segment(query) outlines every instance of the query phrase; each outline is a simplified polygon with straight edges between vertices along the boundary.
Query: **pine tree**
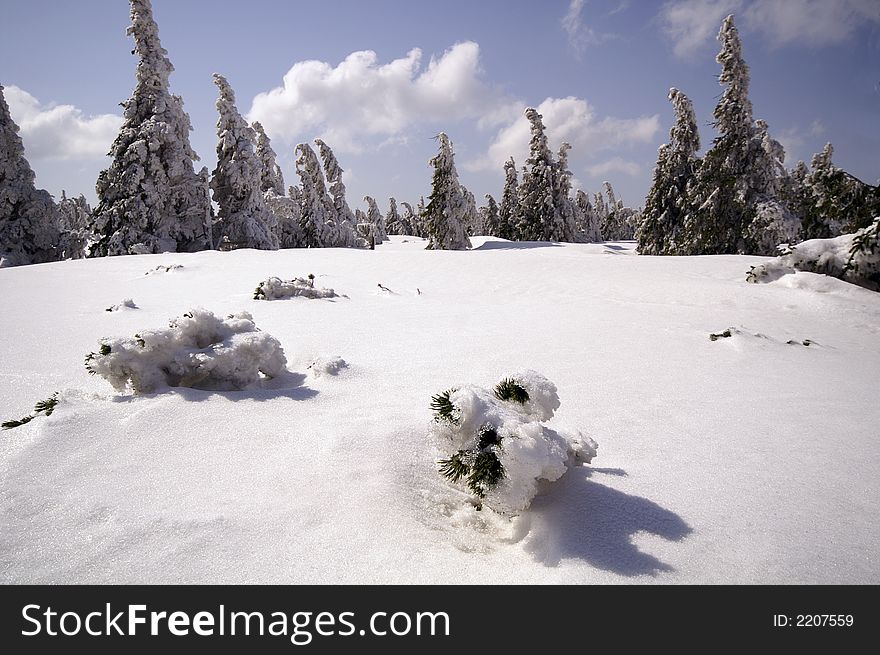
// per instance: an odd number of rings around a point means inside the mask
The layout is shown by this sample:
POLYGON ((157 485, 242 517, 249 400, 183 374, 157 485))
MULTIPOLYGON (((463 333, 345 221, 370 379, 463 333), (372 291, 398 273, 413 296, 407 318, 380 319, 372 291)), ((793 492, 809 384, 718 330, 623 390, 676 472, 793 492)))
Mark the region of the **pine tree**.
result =
POLYGON ((609 241, 633 240, 637 216, 635 210, 627 207, 618 199, 610 182, 606 181, 603 184, 607 197, 607 205, 603 203, 603 212, 600 224, 600 231, 604 239, 609 241))
POLYGON ((371 227, 371 235, 374 241, 375 245, 379 245, 384 241, 388 240, 388 235, 386 229, 385 220, 374 198, 368 195, 362 200, 368 204, 367 221, 371 227))
POLYGON ((389 209, 385 218, 386 232, 390 235, 400 235, 405 234, 401 221, 401 218, 397 208, 396 198, 392 197, 389 200, 389 209))
POLYGON ((518 209, 518 178, 516 165, 513 156, 504 163, 505 181, 499 211, 499 224, 498 237, 510 240, 516 239, 516 220, 518 209))
POLYGON ((649 255, 676 254, 686 218, 691 211, 688 194, 699 165, 697 154, 700 148, 700 137, 692 103, 688 97, 676 88, 671 88, 668 97, 674 107, 675 121, 669 135, 669 143, 660 147, 654 172, 653 181, 636 235, 639 253, 649 255))
POLYGON ((303 247, 314 248, 332 246, 335 226, 334 220, 335 216, 332 201, 327 194, 323 175, 317 157, 308 143, 302 143, 296 146, 297 155, 296 169, 301 181, 302 191, 300 225, 302 231, 303 247))
POLYGON ((880 215, 880 188, 867 184, 834 165, 832 161, 833 153, 833 145, 828 142, 821 153, 816 154, 812 159, 810 172, 806 179, 807 193, 810 199, 810 211, 804 219, 813 234, 827 230, 832 237, 842 233, 852 233, 873 225, 873 219, 880 215))
POLYGON ((184 110, 182 98, 169 92, 168 78, 173 68, 159 39, 157 26, 153 18, 150 0, 130 0, 132 23, 127 32, 135 39, 135 52, 139 58, 136 87, 131 98, 124 103, 124 123, 110 150, 112 164, 99 175, 96 188, 99 203, 95 213, 98 240, 90 252, 94 256, 147 253, 168 251, 191 252, 212 248, 211 227, 212 213, 206 168, 195 174, 192 164, 199 159, 189 144, 190 120, 184 110))
POLYGON ((719 133, 702 163, 695 181, 691 202, 696 209, 686 217, 685 231, 686 235, 681 250, 682 254, 732 254, 744 252, 743 234, 747 218, 746 192, 750 173, 750 158, 754 133, 751 102, 748 95, 750 77, 748 66, 743 58, 742 45, 731 14, 723 22, 717 38, 722 45, 716 60, 723 67, 718 81, 725 89, 714 111, 714 126, 719 133))
POLYGON ((414 229, 414 235, 420 238, 428 238, 424 220, 426 207, 424 196, 420 196, 416 209, 415 215, 415 219, 413 223, 414 229))
POLYGON ((35 175, 24 155, 24 149, 19 133, 19 128, 13 121, 0 84, 0 267, 46 262, 56 260, 60 254, 57 248, 59 237, 59 212, 48 192, 36 189, 34 185, 35 175))
POLYGON ((574 204, 571 197, 571 181, 572 173, 568 168, 568 151, 572 148, 569 143, 563 142, 558 151, 553 190, 554 210, 554 229, 547 234, 548 240, 555 241, 574 242, 578 241, 576 220, 574 204))
POLYGON ((277 163, 277 155, 271 146, 271 142, 260 122, 256 121, 251 125, 257 136, 256 141, 256 154, 261 164, 261 189, 263 193, 271 191, 280 196, 284 196, 284 183, 283 174, 280 167, 277 163))
POLYGON ((602 241, 601 232, 598 217, 591 203, 587 194, 578 188, 575 198, 575 216, 577 236, 577 241, 588 243, 596 243, 602 241))
POLYGON ((402 234, 412 236, 417 236, 415 227, 416 219, 415 211, 410 203, 402 201, 401 206, 403 209, 403 213, 400 218, 402 234))
POLYGON ((288 195, 284 196, 277 195, 271 190, 265 193, 264 198, 266 205, 276 218, 278 227, 279 247, 283 249, 306 247, 305 240, 301 226, 303 193, 298 186, 291 186, 288 191, 288 195))
POLYGON ((331 199, 333 219, 335 224, 335 246, 340 247, 366 247, 368 243, 358 236, 355 217, 346 200, 346 188, 343 182, 343 175, 344 171, 339 164, 330 146, 320 139, 315 139, 314 143, 318 146, 325 173, 331 199))
POLYGON ((472 236, 482 234, 483 228, 477 209, 475 196, 462 184, 461 191, 465 199, 465 206, 464 223, 466 234, 472 236))
POLYGON ((236 106, 234 91, 223 76, 215 73, 213 79, 220 92, 216 105, 219 115, 217 126, 218 141, 217 150, 217 163, 210 182, 214 200, 219 206, 218 217, 214 226, 214 233, 217 242, 232 242, 239 247, 272 250, 279 248, 277 219, 264 202, 262 184, 264 162, 255 153, 256 133, 240 115, 236 106))
POLYGON ((469 210, 467 196, 463 193, 454 162, 454 154, 452 145, 445 133, 440 133, 437 137, 439 141, 439 153, 428 162, 434 169, 431 195, 422 215, 425 230, 428 240, 427 249, 460 250, 471 248, 471 243, 465 231, 465 224, 468 219, 467 214, 469 210))
POLYGON ((69 198, 62 190, 62 198, 58 204, 59 220, 58 226, 60 234, 57 248, 60 259, 79 259, 87 257, 90 246, 96 237, 92 231, 93 221, 92 211, 85 197, 81 195, 75 198, 69 198))
POLYGON ((526 108, 525 114, 530 123, 531 129, 530 154, 523 169, 523 178, 518 190, 518 208, 516 214, 514 233, 517 240, 533 241, 552 240, 561 240, 561 235, 557 233, 561 228, 557 220, 554 198, 554 172, 555 166, 545 133, 541 115, 533 108, 526 108))
POLYGON ((485 210, 483 220, 484 228, 484 234, 487 236, 499 237, 501 232, 501 222, 499 208, 494 198, 490 193, 485 196, 487 203, 483 209, 485 210))

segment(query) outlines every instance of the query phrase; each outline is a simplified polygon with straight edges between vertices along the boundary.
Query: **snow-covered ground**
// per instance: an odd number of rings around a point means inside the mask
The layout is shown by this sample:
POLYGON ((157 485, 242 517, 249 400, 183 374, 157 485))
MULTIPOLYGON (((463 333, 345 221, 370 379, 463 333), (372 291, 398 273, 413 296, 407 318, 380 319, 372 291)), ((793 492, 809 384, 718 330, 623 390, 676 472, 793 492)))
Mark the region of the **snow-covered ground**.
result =
POLYGON ((880 363, 880 295, 830 278, 801 272, 762 286, 745 282, 746 273, 759 257, 637 257, 629 244, 582 245, 516 244, 477 237, 470 252, 424 251, 421 240, 397 237, 374 252, 329 249, 129 256, 1 269, 0 420, 21 418, 57 390, 61 401, 52 415, 0 433, 0 582, 566 583, 880 583, 880 408, 876 396, 880 363), (557 384, 561 405, 550 425, 580 431, 599 442, 598 457, 543 488, 528 511, 514 520, 475 509, 436 472, 437 453, 428 435, 431 395, 458 384, 494 385, 502 376, 532 368, 557 384), (258 328, 280 340, 291 371, 256 390, 229 392, 176 389, 149 395, 120 395, 101 377, 87 375, 82 359, 105 337, 131 336, 199 306, 222 316, 247 310, 258 328), (252 300, 256 284, 273 276, 289 279, 309 275, 341 295, 331 299, 252 300), (104 311, 130 297, 138 308, 104 311), (144 274, 174 263, 184 267, 144 274))

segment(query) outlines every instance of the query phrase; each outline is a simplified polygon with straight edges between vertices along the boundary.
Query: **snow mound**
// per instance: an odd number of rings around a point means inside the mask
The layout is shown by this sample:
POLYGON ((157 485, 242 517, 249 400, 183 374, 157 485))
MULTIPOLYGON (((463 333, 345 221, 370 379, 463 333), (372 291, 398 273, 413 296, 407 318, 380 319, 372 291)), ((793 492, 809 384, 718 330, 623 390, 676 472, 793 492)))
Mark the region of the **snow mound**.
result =
POLYGON ((341 357, 337 356, 329 357, 317 357, 308 367, 308 369, 314 377, 322 377, 328 375, 334 376, 338 374, 349 366, 347 362, 341 357))
POLYGON ((315 288, 313 275, 307 278, 295 278, 291 280, 283 280, 277 277, 272 277, 258 284, 254 293, 254 300, 266 300, 281 299, 299 296, 314 299, 339 297, 334 290, 329 288, 315 288))
POLYGON ((169 328, 143 331, 130 338, 103 339, 98 353, 91 353, 86 358, 86 366, 90 373, 103 377, 119 392, 129 387, 136 393, 149 393, 165 387, 189 387, 208 390, 241 390, 258 381, 261 374, 272 379, 286 371, 286 358, 279 342, 274 337, 258 331, 249 312, 241 312, 222 319, 203 309, 195 309, 171 320, 169 328))
POLYGON ((787 275, 799 272, 809 272, 827 275, 876 291, 880 291, 880 216, 872 225, 855 233, 842 235, 834 238, 808 240, 786 250, 782 255, 771 261, 751 268, 747 276, 747 281, 755 283, 762 282, 773 282, 787 275))
POLYGON ((179 264, 175 264, 171 265, 160 265, 146 272, 145 275, 148 275, 160 273, 166 273, 175 271, 180 270, 184 268, 184 266, 179 264))
POLYGON ((435 417, 428 434, 444 456, 439 462, 441 474, 455 484, 464 486, 478 498, 477 506, 486 505, 501 514, 515 515, 527 509, 537 492, 539 480, 557 481, 575 460, 589 463, 596 454, 597 443, 579 433, 570 435, 548 428, 541 422, 551 418, 560 405, 555 384, 536 371, 526 371, 501 381, 492 391, 468 384, 437 395, 432 401, 435 417))
POLYGON ((131 298, 127 298, 117 304, 112 305, 104 310, 108 312, 113 312, 120 311, 128 309, 139 309, 131 298))

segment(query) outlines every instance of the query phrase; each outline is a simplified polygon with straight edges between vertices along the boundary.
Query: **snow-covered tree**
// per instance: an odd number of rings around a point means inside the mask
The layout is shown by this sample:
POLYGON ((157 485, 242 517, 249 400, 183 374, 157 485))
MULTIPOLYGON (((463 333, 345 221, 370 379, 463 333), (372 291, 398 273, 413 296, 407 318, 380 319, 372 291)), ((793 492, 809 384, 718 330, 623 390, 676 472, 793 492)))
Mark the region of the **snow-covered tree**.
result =
POLYGON ((744 233, 745 251, 751 254, 771 256, 777 254, 777 247, 782 244, 792 244, 801 240, 801 221, 784 202, 783 198, 788 187, 788 174, 784 166, 785 155, 783 146, 770 136, 767 122, 757 119, 752 142, 750 177, 746 193, 747 222, 744 233))
POLYGON ((308 143, 301 143, 295 148, 298 155, 296 162, 296 170, 301 180, 302 192, 300 224, 303 238, 303 246, 312 248, 333 246, 335 238, 335 211, 332 201, 327 194, 323 175, 317 157, 308 143))
POLYGON ((749 69, 743 57, 741 41, 731 14, 723 22, 718 35, 722 47, 716 59, 722 68, 719 81, 724 91, 714 111, 714 126, 718 133, 697 174, 691 200, 696 210, 688 215, 685 226, 686 242, 682 244, 682 254, 732 254, 744 251, 743 233, 747 217, 746 189, 749 181, 754 132, 751 102, 748 95, 750 78, 749 69))
POLYGON ((821 153, 814 155, 811 164, 811 169, 805 181, 809 210, 804 217, 805 232, 819 236, 826 230, 831 237, 843 232, 852 233, 872 225, 874 217, 880 216, 880 188, 865 183, 833 164, 833 146, 828 142, 821 153))
POLYGON ((428 162, 434 169, 432 184, 432 191, 422 216, 428 240, 427 249, 460 250, 471 248, 471 243, 464 228, 469 219, 467 214, 469 209, 468 199, 459 180, 454 161, 454 151, 447 135, 441 132, 438 136, 439 146, 439 153, 428 162))
POLYGON ((554 211, 553 218, 553 231, 548 234, 551 240, 570 242, 577 241, 577 230, 574 204, 571 197, 571 180, 572 174, 568 167, 568 151, 572 148, 569 143, 563 142, 559 148, 554 179, 553 192, 554 211))
POLYGON ((0 85, 0 267, 46 262, 56 260, 60 254, 57 250, 59 236, 58 227, 59 217, 58 210, 48 192, 36 189, 34 185, 35 175, 24 155, 24 149, 19 133, 19 128, 12 119, 0 85))
POLYGON ((160 43, 157 26, 153 18, 150 0, 130 0, 132 24, 127 31, 135 40, 135 52, 139 58, 136 87, 131 98, 124 103, 124 123, 110 150, 112 164, 98 176, 96 188, 99 204, 94 213, 98 238, 90 254, 99 256, 174 251, 192 252, 212 248, 211 227, 212 213, 206 168, 195 174, 193 166, 198 157, 190 146, 189 133, 192 128, 181 97, 170 93, 168 79, 173 67, 160 43))
POLYGON ((669 143, 660 147, 651 186, 636 236, 640 253, 650 255, 676 254, 685 220, 691 210, 688 193, 699 164, 697 153, 700 148, 700 137, 692 103, 688 97, 676 88, 671 88, 668 97, 675 111, 675 121, 669 135, 669 143))
POLYGON ((475 196, 462 184, 462 194, 464 195, 466 204, 465 217, 465 229, 467 234, 471 236, 483 234, 483 227, 477 209, 475 196))
POLYGON ((424 221, 426 205, 424 196, 420 196, 419 201, 417 204, 415 215, 415 221, 413 222, 414 230, 414 235, 424 239, 428 237, 424 221))
POLYGON ((90 246, 94 239, 92 210, 83 194, 75 198, 67 197, 66 193, 62 190, 62 197, 58 204, 59 220, 59 239, 57 247, 59 259, 79 259, 87 257, 90 246))
POLYGON ((403 212, 400 218, 401 227, 403 235, 417 236, 415 227, 416 221, 416 216, 415 211, 410 203, 406 202, 401 202, 401 207, 403 208, 403 212))
POLYGON ((588 243, 594 243, 602 241, 600 226, 598 217, 591 203, 587 194, 582 190, 578 189, 576 193, 574 206, 576 227, 577 241, 588 243))
POLYGON ((278 196, 284 196, 284 183, 283 174, 280 167, 277 163, 277 156, 271 145, 271 141, 260 122, 256 121, 251 125, 257 136, 256 141, 256 154, 261 164, 261 189, 264 193, 271 190, 278 196))
POLYGON ((636 211, 624 205, 622 201, 618 200, 611 183, 606 180, 603 184, 607 197, 607 204, 602 203, 603 212, 600 221, 600 231, 603 239, 609 241, 630 240, 634 238, 635 226, 637 218, 636 211))
POLYGON ((368 244, 358 236, 357 227, 355 216, 346 200, 346 188, 343 182, 343 175, 344 171, 339 164, 330 146, 320 139, 315 139, 315 143, 319 149, 321 160, 323 161, 328 189, 332 202, 336 232, 334 245, 340 247, 364 247, 368 244))
POLYGON ((401 222, 401 218, 397 208, 397 204, 394 197, 389 197, 389 208, 385 218, 386 232, 390 235, 400 235, 405 234, 401 222))
POLYGON ((515 239, 529 241, 562 240, 561 224, 557 224, 557 214, 554 201, 554 189, 555 165, 548 144, 542 117, 534 108, 527 108, 524 113, 529 121, 531 130, 530 153, 523 170, 523 177, 518 189, 518 208, 516 218, 515 239))
POLYGON ((490 193, 485 195, 487 204, 483 208, 483 217, 482 221, 484 226, 484 234, 487 236, 500 236, 501 228, 501 222, 498 204, 490 193))
POLYGON ((371 227, 371 235, 376 245, 380 244, 384 241, 388 240, 388 235, 386 229, 385 219, 378 207, 378 205, 373 197, 366 195, 363 200, 367 203, 368 207, 366 218, 371 227))
POLYGON ((279 247, 283 249, 305 247, 305 241, 301 225, 303 193, 298 186, 290 186, 287 195, 283 196, 276 195, 272 189, 264 194, 264 200, 269 210, 274 214, 278 226, 277 230, 279 241, 279 247))
POLYGON ((238 247, 271 250, 279 248, 276 217, 265 204, 262 191, 263 162, 255 153, 256 133, 241 116, 235 104, 234 91, 223 76, 215 73, 213 79, 220 92, 216 105, 219 115, 217 126, 218 141, 217 150, 217 163, 210 182, 214 200, 219 206, 218 217, 214 225, 214 233, 217 242, 231 242, 238 247))
POLYGON ((504 163, 505 180, 499 210, 499 227, 497 236, 505 239, 512 240, 516 238, 515 233, 515 227, 518 208, 518 177, 516 165, 513 156, 504 163))

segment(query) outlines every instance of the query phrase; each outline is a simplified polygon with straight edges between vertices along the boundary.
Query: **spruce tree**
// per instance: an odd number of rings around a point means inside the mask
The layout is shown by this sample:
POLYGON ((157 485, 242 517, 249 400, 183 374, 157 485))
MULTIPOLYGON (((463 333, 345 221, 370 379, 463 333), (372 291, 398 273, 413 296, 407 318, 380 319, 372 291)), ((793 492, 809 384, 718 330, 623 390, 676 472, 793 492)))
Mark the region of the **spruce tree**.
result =
POLYGON ((20 128, 13 121, 0 84, 0 267, 55 261, 61 254, 57 248, 59 239, 59 212, 48 192, 36 189, 34 185, 35 175, 24 155, 24 146, 18 133, 20 128))
POLYGON ((494 198, 490 193, 485 196, 487 203, 483 210, 485 210, 483 220, 484 228, 484 234, 487 236, 499 237, 502 230, 499 209, 498 205, 494 198))
POLYGON ((823 150, 812 158, 810 172, 805 181, 806 193, 810 200, 810 211, 804 220, 812 234, 828 231, 831 237, 841 233, 853 233, 872 225, 875 217, 880 216, 880 188, 868 184, 856 178, 833 164, 833 146, 828 142, 823 150))
POLYGON ((263 193, 271 191, 280 196, 284 196, 284 183, 283 174, 280 167, 277 163, 277 156, 271 145, 271 141, 260 122, 256 121, 251 125, 257 136, 256 141, 256 154, 261 164, 261 189, 263 193))
POLYGON ((688 194, 699 165, 697 154, 700 148, 700 137, 692 103, 688 97, 676 88, 671 88, 668 97, 675 111, 675 121, 669 135, 669 143, 660 147, 651 186, 642 215, 642 219, 636 234, 639 254, 660 255, 676 254, 686 218, 691 211, 688 194))
POLYGON ((499 222, 498 237, 510 240, 516 239, 516 223, 518 208, 518 177, 516 165, 512 157, 504 163, 505 181, 499 211, 499 222))
POLYGON ((279 249, 279 241, 277 219, 264 202, 262 186, 264 163, 256 154, 256 133, 241 116, 235 104, 234 91, 223 76, 215 73, 213 79, 220 92, 216 105, 219 115, 217 126, 218 141, 217 150, 217 163, 210 182, 214 200, 219 206, 218 217, 214 226, 214 234, 217 242, 232 242, 239 247, 272 250, 279 249))
POLYGON ((95 236, 92 230, 93 222, 92 210, 83 194, 75 198, 69 198, 63 190, 62 197, 58 204, 59 220, 59 228, 58 255, 60 259, 79 259, 87 257, 90 245, 94 241, 95 236))
POLYGON ((326 181, 329 186, 328 190, 331 200, 333 218, 335 225, 335 245, 339 247, 363 247, 367 245, 365 241, 358 236, 355 217, 346 200, 346 188, 343 182, 343 175, 344 171, 339 164, 330 146, 320 139, 315 139, 314 143, 318 146, 326 177, 326 181))
POLYGON ((575 198, 575 212, 576 228, 578 236, 577 240, 581 242, 590 243, 602 242, 601 232, 598 217, 591 203, 587 194, 582 190, 578 189, 575 198))
POLYGON ((296 146, 297 155, 296 169, 301 181, 302 191, 300 225, 302 231, 303 247, 314 248, 332 246, 335 228, 335 211, 331 200, 327 194, 323 175, 317 157, 308 143, 302 143, 296 146))
POLYGON ((388 240, 388 235, 386 229, 385 219, 380 211, 374 198, 368 195, 363 197, 368 206, 367 217, 367 222, 370 224, 372 232, 371 233, 375 244, 378 245, 384 241, 388 240))
POLYGON ((173 67, 160 43, 157 26, 153 18, 150 0, 130 0, 132 23, 127 32, 134 38, 138 59, 137 82, 131 98, 124 103, 124 123, 110 150, 112 164, 98 176, 96 187, 99 204, 94 213, 98 238, 91 251, 92 256, 150 253, 167 251, 192 252, 212 248, 211 225, 212 213, 206 168, 195 174, 192 164, 199 159, 189 144, 190 120, 184 109, 181 97, 170 93, 168 79, 173 67))
POLYGON ((686 217, 685 226, 686 235, 681 250, 682 254, 736 254, 744 251, 743 233, 747 220, 746 189, 750 175, 750 158, 754 133, 751 102, 748 95, 750 78, 748 67, 743 57, 741 41, 731 14, 723 21, 718 37, 722 47, 715 60, 723 67, 719 79, 724 91, 714 111, 714 126, 718 133, 696 176, 691 202, 696 209, 686 217))
POLYGON ((279 248, 284 249, 306 247, 305 241, 301 225, 303 193, 298 186, 290 186, 286 196, 278 196, 271 190, 264 194, 264 200, 268 209, 272 212, 276 219, 278 227, 279 248))
POLYGON ((465 216, 464 223, 466 234, 470 236, 478 235, 483 233, 483 228, 477 208, 474 195, 462 184, 461 191, 465 199, 465 216))
POLYGON ((401 222, 401 218, 398 212, 396 201, 394 197, 389 197, 389 208, 385 218, 386 233, 390 235, 400 235, 405 234, 401 222))
POLYGON ((428 237, 424 222, 425 210, 426 208, 424 196, 420 196, 419 201, 416 208, 415 219, 413 223, 414 231, 414 235, 420 238, 426 238, 428 237))
POLYGON ((417 236, 415 227, 416 219, 415 211, 410 203, 402 201, 401 206, 403 209, 403 213, 400 218, 402 234, 412 236, 417 236))
POLYGON ((572 173, 568 168, 568 151, 572 148, 569 143, 563 142, 559 148, 554 179, 553 192, 554 210, 552 228, 546 235, 548 240, 555 241, 574 242, 579 241, 578 237, 574 204, 571 197, 571 181, 572 173))
POLYGON ((439 143, 439 153, 428 162, 434 169, 431 195, 422 215, 423 224, 428 240, 427 249, 460 250, 471 248, 471 244, 465 230, 465 225, 468 220, 468 199, 463 192, 454 163, 454 154, 452 145, 445 133, 441 133, 437 136, 439 143))
POLYGON ((529 121, 531 130, 530 151, 523 170, 523 178, 518 190, 518 208, 516 214, 514 234, 516 239, 528 241, 561 240, 558 232, 562 227, 558 224, 554 196, 555 165, 548 144, 542 117, 534 108, 527 108, 524 113, 529 121))

